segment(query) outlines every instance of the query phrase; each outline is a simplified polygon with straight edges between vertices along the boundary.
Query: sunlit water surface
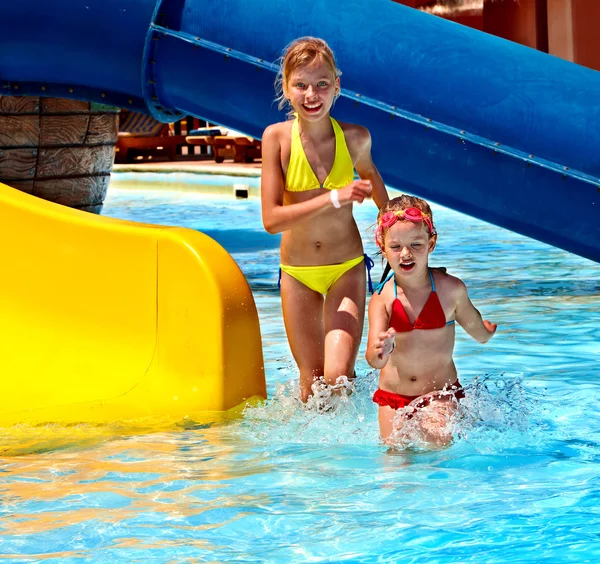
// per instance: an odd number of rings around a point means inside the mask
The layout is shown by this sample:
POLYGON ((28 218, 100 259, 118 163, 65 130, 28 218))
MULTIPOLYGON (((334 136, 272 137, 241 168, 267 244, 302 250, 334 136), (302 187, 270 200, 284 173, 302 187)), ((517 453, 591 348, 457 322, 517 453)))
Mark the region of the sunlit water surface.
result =
MULTIPOLYGON (((365 361, 362 343, 355 394, 327 413, 303 407, 296 398, 296 373, 283 328, 277 284, 279 238, 262 231, 259 199, 240 200, 181 191, 122 190, 112 187, 102 214, 147 223, 189 226, 211 235, 234 256, 251 285, 261 319, 269 402, 247 410, 243 418, 198 425, 185 429, 131 435, 124 426, 100 430, 80 426, 65 430, 52 428, 3 431, 5 444, 19 455, 0 458, 0 556, 13 561, 248 562, 593 562, 600 561, 600 313, 600 265, 438 206, 433 208, 440 237, 430 264, 442 265, 467 282, 472 300, 487 318, 499 324, 497 336, 484 347, 457 330, 456 365, 469 393, 454 423, 456 440, 442 451, 413 447, 391 451, 379 443, 375 405, 370 401, 378 380, 365 361)), ((376 254, 373 239, 374 205, 365 203, 354 210, 369 254, 376 254)), ((380 260, 376 260, 376 278, 381 274, 380 260)))

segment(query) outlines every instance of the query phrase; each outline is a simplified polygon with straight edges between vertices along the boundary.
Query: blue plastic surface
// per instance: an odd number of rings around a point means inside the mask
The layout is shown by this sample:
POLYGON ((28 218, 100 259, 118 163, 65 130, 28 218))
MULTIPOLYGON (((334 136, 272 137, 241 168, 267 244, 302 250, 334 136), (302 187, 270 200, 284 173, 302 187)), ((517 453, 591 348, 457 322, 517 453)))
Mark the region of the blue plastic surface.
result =
POLYGON ((387 184, 600 262, 600 73, 385 0, 308 0, 256 2, 237 0, 206 1, 194 0, 22 0, 0 3, 0 77, 3 94, 47 95, 80 98, 146 111, 167 122, 187 113, 260 137, 267 124, 285 118, 274 101, 276 62, 286 44, 300 35, 323 36, 334 49, 342 72, 342 95, 332 112, 338 119, 363 124, 372 132, 374 158, 387 184))

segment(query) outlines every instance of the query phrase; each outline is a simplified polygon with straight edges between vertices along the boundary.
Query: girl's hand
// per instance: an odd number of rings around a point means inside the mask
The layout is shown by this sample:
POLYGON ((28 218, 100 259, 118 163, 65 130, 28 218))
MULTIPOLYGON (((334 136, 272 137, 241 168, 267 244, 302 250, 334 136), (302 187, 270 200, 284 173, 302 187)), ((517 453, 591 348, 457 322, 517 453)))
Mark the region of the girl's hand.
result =
POLYGON ((494 324, 488 321, 489 320, 485 320, 484 319, 483 324, 485 328, 490 334, 490 339, 495 333, 497 328, 497 324, 494 324))
POLYGON ((396 332, 394 328, 389 328, 387 331, 379 333, 378 337, 374 344, 374 348, 378 359, 382 360, 390 355, 393 351, 395 347, 395 340, 396 332))
POLYGON ((365 198, 371 198, 372 189, 371 180, 356 180, 344 188, 338 190, 338 198, 341 205, 348 205, 354 202, 362 203, 365 198))

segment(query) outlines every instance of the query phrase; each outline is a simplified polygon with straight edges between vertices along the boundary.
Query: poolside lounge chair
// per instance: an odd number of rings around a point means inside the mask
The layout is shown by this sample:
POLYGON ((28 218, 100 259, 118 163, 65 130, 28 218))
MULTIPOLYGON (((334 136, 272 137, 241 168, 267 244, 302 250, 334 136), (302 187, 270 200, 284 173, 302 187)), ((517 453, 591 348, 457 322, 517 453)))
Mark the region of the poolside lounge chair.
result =
POLYGON ((232 130, 220 130, 216 128, 210 128, 211 132, 206 129, 193 131, 186 138, 187 143, 191 145, 203 145, 212 147, 215 162, 221 163, 227 158, 232 158, 234 162, 243 162, 250 163, 256 158, 261 158, 261 141, 245 135, 239 132, 232 130), (214 134, 217 130, 218 134, 214 134))
POLYGON ((177 147, 186 145, 185 135, 174 135, 172 127, 168 124, 161 123, 151 116, 135 112, 126 112, 122 117, 116 147, 115 163, 122 163, 132 162, 136 156, 157 157, 165 156, 170 160, 174 160, 177 156, 177 147))

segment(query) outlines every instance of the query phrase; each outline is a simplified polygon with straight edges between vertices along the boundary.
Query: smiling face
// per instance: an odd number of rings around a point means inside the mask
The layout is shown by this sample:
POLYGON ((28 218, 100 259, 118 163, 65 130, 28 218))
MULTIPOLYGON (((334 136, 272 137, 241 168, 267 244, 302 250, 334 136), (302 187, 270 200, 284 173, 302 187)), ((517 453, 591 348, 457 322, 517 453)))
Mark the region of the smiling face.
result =
POLYGON ((337 93, 339 92, 339 79, 327 63, 316 61, 310 64, 298 66, 291 74, 284 89, 284 93, 299 116, 308 121, 316 121, 328 115, 337 93))
POLYGON ((436 235, 430 237, 426 224, 422 222, 401 221, 395 223, 385 231, 383 254, 388 261, 394 272, 398 274, 417 274, 427 270, 428 266, 428 257, 435 247, 436 235))

